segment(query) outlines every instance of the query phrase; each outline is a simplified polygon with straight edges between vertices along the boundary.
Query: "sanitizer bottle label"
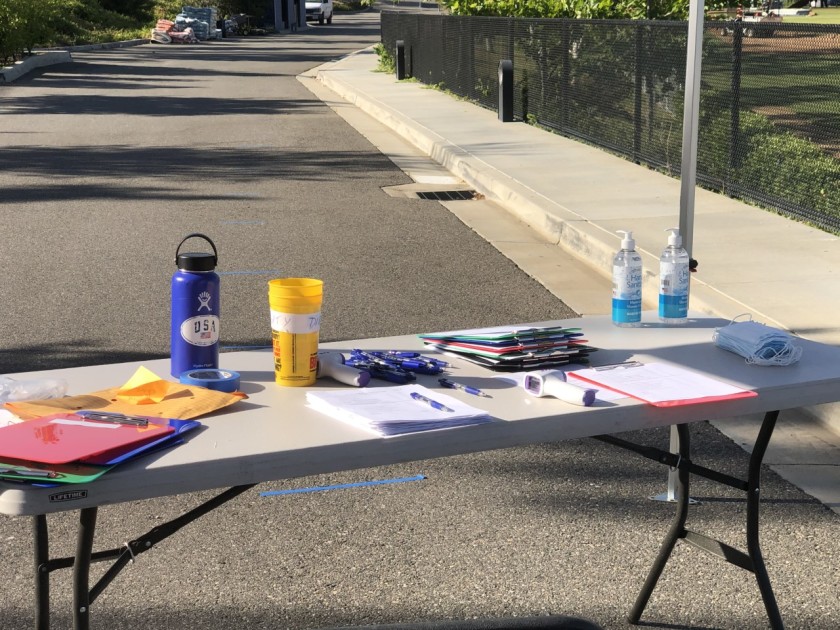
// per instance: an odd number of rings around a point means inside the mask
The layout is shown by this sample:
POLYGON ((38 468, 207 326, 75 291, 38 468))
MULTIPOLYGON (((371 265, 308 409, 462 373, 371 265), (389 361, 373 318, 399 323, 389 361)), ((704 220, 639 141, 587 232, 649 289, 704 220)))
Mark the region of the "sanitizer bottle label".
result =
POLYGON ((662 263, 659 300, 659 316, 665 318, 683 318, 687 316, 689 283, 689 270, 687 265, 671 263, 662 263))
POLYGON ((641 291, 642 285, 641 268, 627 268, 615 265, 613 276, 614 280, 612 306, 612 318, 615 323, 633 323, 641 320, 641 291))

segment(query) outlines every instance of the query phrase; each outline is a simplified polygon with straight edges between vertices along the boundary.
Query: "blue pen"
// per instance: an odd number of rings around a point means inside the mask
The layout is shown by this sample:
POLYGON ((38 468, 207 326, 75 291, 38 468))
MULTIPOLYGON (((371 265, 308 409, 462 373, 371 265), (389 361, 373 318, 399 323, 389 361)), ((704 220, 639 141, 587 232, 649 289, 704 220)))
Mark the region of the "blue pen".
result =
POLYGON ((431 399, 417 392, 413 392, 409 395, 415 400, 427 404, 437 410, 447 412, 454 412, 453 409, 441 403, 431 399))
POLYGON ((398 364, 405 369, 412 370, 424 374, 437 374, 443 371, 443 368, 432 362, 418 359, 403 359, 398 364))
POLYGON ((439 383, 443 386, 452 389, 460 390, 470 394, 485 397, 490 397, 489 395, 477 388, 470 387, 445 378, 440 378, 439 383))

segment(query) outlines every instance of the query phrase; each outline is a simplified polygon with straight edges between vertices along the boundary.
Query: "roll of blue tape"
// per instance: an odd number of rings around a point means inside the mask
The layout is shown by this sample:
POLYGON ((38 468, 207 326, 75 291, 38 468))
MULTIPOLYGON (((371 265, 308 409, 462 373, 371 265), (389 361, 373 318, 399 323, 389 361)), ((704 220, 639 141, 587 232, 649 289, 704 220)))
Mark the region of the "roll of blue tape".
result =
POLYGON ((181 374, 179 379, 182 384, 193 385, 204 387, 208 389, 229 393, 237 391, 240 385, 240 374, 233 371, 218 369, 204 369, 200 370, 189 370, 181 374))

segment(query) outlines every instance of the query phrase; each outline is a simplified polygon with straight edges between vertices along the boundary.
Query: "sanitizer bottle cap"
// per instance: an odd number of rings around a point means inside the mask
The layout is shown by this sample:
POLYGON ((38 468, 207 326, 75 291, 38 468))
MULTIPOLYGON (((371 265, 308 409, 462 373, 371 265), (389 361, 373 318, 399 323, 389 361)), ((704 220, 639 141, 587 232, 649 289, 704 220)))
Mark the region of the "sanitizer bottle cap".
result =
POLYGON ((664 231, 671 232, 668 237, 668 245, 678 248, 682 247, 682 240, 679 232, 679 228, 668 228, 664 231))
POLYGON ((621 243, 621 249, 631 251, 635 249, 635 241, 633 237, 632 231, 617 230, 616 233, 623 235, 621 243))

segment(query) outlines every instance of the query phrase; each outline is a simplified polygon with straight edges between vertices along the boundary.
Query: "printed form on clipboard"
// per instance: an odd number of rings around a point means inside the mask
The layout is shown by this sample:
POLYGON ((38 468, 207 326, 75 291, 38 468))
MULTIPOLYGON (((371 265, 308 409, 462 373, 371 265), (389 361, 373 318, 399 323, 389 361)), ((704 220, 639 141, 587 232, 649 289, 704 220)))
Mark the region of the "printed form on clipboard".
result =
POLYGON ((744 398, 757 396, 756 392, 738 387, 727 383, 680 367, 662 363, 651 363, 630 362, 623 364, 583 369, 566 372, 570 380, 576 379, 604 387, 659 407, 666 407, 744 398))

